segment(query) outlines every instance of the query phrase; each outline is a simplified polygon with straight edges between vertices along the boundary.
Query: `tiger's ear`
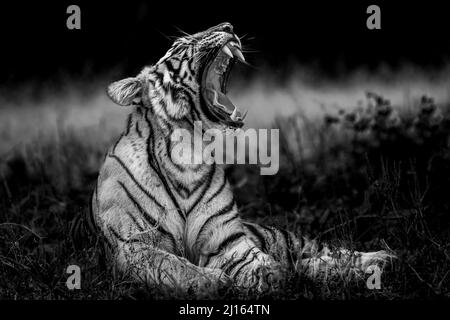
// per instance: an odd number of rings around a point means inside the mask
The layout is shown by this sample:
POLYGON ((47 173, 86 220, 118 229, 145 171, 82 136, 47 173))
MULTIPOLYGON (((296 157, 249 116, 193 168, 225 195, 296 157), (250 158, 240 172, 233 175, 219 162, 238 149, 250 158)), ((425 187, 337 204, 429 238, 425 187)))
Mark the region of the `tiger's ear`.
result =
POLYGON ((124 106, 140 103, 141 99, 142 87, 142 82, 138 78, 134 77, 131 77, 114 82, 108 86, 107 91, 108 96, 117 104, 124 106))

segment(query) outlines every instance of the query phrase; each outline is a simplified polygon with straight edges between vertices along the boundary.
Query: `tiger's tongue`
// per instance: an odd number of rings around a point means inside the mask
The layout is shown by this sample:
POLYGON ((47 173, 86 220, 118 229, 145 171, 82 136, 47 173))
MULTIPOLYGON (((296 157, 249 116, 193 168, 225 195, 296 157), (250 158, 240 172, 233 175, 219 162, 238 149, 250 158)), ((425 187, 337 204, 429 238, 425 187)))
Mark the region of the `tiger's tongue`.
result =
POLYGON ((219 91, 215 91, 217 92, 217 99, 219 103, 220 104, 224 106, 229 110, 227 111, 233 112, 236 108, 229 98, 226 95, 219 91))
POLYGON ((236 108, 229 98, 219 90, 216 90, 213 86, 209 86, 206 91, 210 101, 211 101, 213 105, 219 108, 225 108, 227 109, 229 113, 233 113, 234 110, 238 110, 236 108))

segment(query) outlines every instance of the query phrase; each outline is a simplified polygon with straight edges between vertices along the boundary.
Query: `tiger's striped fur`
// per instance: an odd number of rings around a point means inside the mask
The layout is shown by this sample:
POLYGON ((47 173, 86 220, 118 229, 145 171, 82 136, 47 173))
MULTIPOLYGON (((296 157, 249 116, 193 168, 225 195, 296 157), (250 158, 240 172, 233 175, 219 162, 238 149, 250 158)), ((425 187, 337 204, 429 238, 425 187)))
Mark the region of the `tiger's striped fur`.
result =
MULTIPOLYGON (((256 287, 261 290, 271 284, 275 284, 282 279, 283 268, 307 268, 320 269, 349 260, 320 253, 314 243, 286 231, 241 221, 231 188, 221 166, 216 164, 203 164, 181 165, 172 161, 170 151, 174 145, 170 138, 175 129, 183 128, 193 132, 193 121, 201 121, 204 127, 222 129, 241 126, 240 121, 221 117, 213 113, 202 93, 205 85, 203 76, 207 71, 207 61, 214 59, 225 45, 231 43, 240 50, 240 41, 229 23, 224 23, 200 33, 178 39, 164 57, 153 66, 144 68, 138 76, 113 83, 108 89, 108 94, 115 103, 132 107, 125 130, 108 152, 98 178, 98 182, 93 194, 91 206, 95 223, 105 236, 120 269, 131 272, 136 279, 155 285, 165 285, 182 289, 214 287, 232 281, 240 287, 256 287)), ((344 256, 352 257, 355 268, 362 269, 373 261, 384 260, 389 256, 384 252, 362 254, 345 252, 344 256)))

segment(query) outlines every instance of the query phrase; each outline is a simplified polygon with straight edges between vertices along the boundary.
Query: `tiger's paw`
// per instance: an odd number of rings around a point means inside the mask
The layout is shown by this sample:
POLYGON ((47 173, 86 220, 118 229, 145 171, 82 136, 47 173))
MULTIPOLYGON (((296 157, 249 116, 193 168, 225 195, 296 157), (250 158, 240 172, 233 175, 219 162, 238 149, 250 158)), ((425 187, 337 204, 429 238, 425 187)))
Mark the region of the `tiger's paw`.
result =
POLYGON ((238 275, 235 279, 237 286, 242 288, 256 291, 258 293, 265 293, 276 290, 280 289, 284 279, 283 273, 281 268, 279 264, 269 258, 261 258, 263 259, 258 259, 253 263, 249 264, 246 270, 238 275))
POLYGON ((257 271, 258 276, 260 280, 258 284, 258 292, 266 292, 275 291, 280 290, 285 279, 284 274, 281 269, 281 267, 277 264, 273 264, 271 265, 265 265, 260 267, 257 271))
POLYGON ((201 273, 191 279, 187 285, 189 292, 193 293, 200 297, 205 297, 218 294, 220 292, 230 287, 232 283, 230 277, 226 275, 223 271, 216 269, 204 268, 201 273))

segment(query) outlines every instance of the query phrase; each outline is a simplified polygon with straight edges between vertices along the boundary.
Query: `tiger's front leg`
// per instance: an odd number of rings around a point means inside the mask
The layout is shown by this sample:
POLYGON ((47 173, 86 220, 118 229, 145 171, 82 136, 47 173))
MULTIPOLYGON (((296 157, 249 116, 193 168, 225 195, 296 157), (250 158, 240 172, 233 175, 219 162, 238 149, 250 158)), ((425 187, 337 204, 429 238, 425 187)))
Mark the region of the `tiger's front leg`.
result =
POLYGON ((205 265, 206 267, 216 269, 218 268, 224 271, 234 282, 237 287, 248 289, 254 289, 259 292, 267 291, 268 289, 276 287, 283 278, 283 274, 279 264, 269 255, 263 252, 248 238, 242 238, 241 240, 231 245, 226 249, 213 253, 213 256, 209 255, 208 260, 205 265))
POLYGON ((200 266, 215 269, 220 269, 229 276, 237 287, 244 288, 254 288, 260 291, 265 290, 271 282, 276 283, 282 276, 279 265, 272 256, 262 251, 258 246, 248 235, 240 218, 237 206, 230 186, 221 167, 216 167, 212 176, 207 192, 203 194, 193 210, 188 216, 186 224, 186 235, 185 239, 187 247, 190 248, 191 260, 200 266))
POLYGON ((122 273, 129 275, 138 282, 145 283, 151 287, 165 288, 183 293, 192 292, 202 294, 216 293, 221 286, 228 286, 230 279, 222 270, 199 267, 175 252, 171 242, 172 237, 167 233, 163 233, 155 227, 149 226, 133 229, 131 215, 122 216, 121 220, 112 221, 109 217, 116 216, 122 212, 121 208, 113 207, 102 214, 106 218, 100 226, 103 231, 110 250, 112 261, 122 273))
POLYGON ((246 222, 244 224, 246 232, 262 251, 271 254, 284 268, 293 269, 304 273, 310 276, 332 273, 341 270, 348 269, 363 274, 370 265, 384 265, 392 260, 395 256, 385 251, 365 252, 351 251, 344 248, 338 248, 334 250, 330 250, 327 246, 320 247, 316 241, 305 238, 300 238, 296 236, 291 232, 273 227, 260 225, 246 222))
MULTIPOLYGON (((157 211, 159 207, 148 201, 148 197, 134 182, 127 185, 121 182, 117 183, 115 179, 104 179, 94 193, 92 200, 92 213, 96 224, 108 245, 112 260, 121 272, 128 274, 137 282, 145 283, 151 287, 165 288, 182 293, 194 292, 199 294, 216 292, 222 284, 227 285, 230 280, 222 271, 199 267, 187 259, 183 251, 184 246, 179 231, 184 225, 176 220, 178 216, 175 211, 168 211, 165 215, 165 219, 159 218, 163 215, 157 211), (111 184, 119 184, 118 192, 109 192, 111 184)), ((129 177, 123 176, 121 180, 128 182, 129 177)), ((104 172, 100 175, 101 179, 104 173, 108 177, 104 172)))
POLYGON ((353 251, 343 248, 339 248, 335 250, 331 250, 327 247, 325 247, 313 257, 305 258, 301 260, 301 270, 309 276, 325 275, 338 273, 344 271, 352 271, 357 275, 364 274, 370 265, 379 265, 383 267, 394 259, 396 258, 396 256, 385 251, 365 252, 353 251))
POLYGON ((192 292, 199 293, 215 293, 219 289, 221 285, 227 286, 231 280, 220 270, 216 269, 198 267, 182 257, 170 253, 140 241, 136 242, 131 241, 119 245, 116 255, 116 262, 121 271, 128 272, 135 280, 149 284, 150 286, 165 287, 171 290, 175 289, 182 293, 192 292))
POLYGON ((237 287, 247 289, 253 289, 262 292, 277 286, 283 277, 283 273, 279 263, 270 255, 262 251, 245 232, 243 225, 240 220, 231 213, 232 219, 221 216, 221 223, 222 228, 212 228, 202 234, 198 241, 198 245, 200 254, 198 265, 204 267, 214 269, 219 269, 229 276, 237 287))

